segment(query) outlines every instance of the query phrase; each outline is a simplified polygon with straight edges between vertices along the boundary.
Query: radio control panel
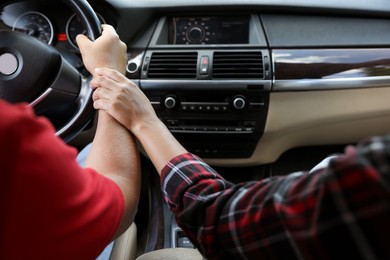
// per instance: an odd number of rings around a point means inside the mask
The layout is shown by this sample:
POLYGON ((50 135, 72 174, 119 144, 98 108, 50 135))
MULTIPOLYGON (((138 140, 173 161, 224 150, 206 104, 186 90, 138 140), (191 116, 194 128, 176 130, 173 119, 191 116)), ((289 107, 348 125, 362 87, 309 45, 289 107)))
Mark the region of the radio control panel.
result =
POLYGON ((269 91, 265 90, 252 91, 232 90, 226 90, 222 91, 212 90, 208 91, 207 96, 199 94, 199 92, 191 91, 161 91, 157 92, 145 90, 157 114, 162 121, 180 142, 190 151, 204 158, 241 158, 251 156, 257 142, 264 132, 265 123, 268 110, 269 95, 269 91))

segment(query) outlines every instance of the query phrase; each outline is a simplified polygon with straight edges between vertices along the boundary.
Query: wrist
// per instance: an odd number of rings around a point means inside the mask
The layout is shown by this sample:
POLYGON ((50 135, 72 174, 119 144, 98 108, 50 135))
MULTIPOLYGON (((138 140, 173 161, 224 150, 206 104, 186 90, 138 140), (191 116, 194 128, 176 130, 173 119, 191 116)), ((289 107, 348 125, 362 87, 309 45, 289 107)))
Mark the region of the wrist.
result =
POLYGON ((98 110, 98 124, 107 126, 108 125, 112 124, 114 125, 119 124, 115 118, 114 118, 109 114, 106 111, 102 110, 98 110))
POLYGON ((148 134, 148 133, 159 132, 170 131, 166 128, 165 124, 158 118, 157 117, 153 118, 149 118, 149 119, 144 118, 141 122, 134 125, 130 130, 138 139, 140 139, 148 134))

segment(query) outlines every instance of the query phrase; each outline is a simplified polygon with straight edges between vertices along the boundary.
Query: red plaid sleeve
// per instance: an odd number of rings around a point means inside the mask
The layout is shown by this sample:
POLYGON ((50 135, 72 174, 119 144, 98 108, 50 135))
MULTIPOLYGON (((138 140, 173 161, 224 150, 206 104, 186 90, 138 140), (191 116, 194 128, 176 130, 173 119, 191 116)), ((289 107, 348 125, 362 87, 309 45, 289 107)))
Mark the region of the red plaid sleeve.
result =
POLYGON ((390 259, 390 248, 388 244, 390 233, 390 187, 389 183, 390 159, 390 138, 382 138, 376 138, 358 147, 356 154, 350 154, 333 159, 328 166, 313 173, 297 172, 285 176, 268 178, 261 181, 234 184, 227 181, 199 158, 191 154, 184 154, 171 160, 162 171, 162 188, 165 198, 179 225, 207 259, 305 259, 390 259))

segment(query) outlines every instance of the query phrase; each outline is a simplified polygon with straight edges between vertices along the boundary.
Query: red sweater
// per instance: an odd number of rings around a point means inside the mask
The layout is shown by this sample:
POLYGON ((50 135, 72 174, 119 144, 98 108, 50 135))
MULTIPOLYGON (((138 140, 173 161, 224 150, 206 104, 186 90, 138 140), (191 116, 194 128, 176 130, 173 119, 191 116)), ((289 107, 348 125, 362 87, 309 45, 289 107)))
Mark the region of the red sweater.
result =
POLYGON ((2 208, 0 216, 0 259, 95 259, 110 241, 118 226, 124 211, 124 201, 123 196, 119 188, 114 182, 90 169, 84 169, 79 166, 76 161, 77 150, 66 145, 61 139, 56 137, 54 129, 45 118, 35 116, 32 110, 26 105, 12 105, 0 100, 0 204, 2 208))

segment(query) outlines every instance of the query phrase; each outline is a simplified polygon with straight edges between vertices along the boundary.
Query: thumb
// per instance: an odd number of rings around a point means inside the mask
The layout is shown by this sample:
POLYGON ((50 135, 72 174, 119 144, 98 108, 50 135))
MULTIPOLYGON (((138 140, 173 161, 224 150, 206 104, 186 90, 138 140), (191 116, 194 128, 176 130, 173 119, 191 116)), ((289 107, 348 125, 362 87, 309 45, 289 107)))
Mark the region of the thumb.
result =
POLYGON ((83 49, 87 48, 92 43, 90 39, 86 36, 82 34, 80 34, 76 36, 76 41, 78 46, 80 50, 83 49))

